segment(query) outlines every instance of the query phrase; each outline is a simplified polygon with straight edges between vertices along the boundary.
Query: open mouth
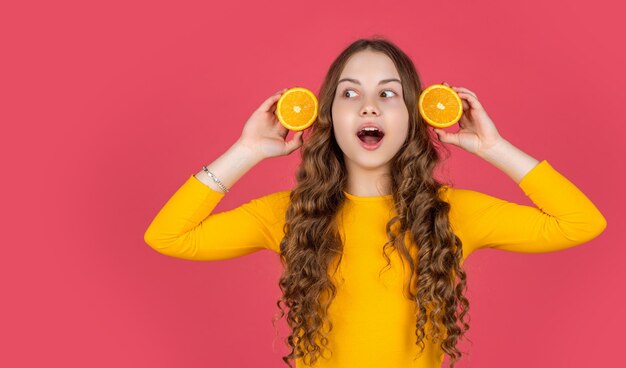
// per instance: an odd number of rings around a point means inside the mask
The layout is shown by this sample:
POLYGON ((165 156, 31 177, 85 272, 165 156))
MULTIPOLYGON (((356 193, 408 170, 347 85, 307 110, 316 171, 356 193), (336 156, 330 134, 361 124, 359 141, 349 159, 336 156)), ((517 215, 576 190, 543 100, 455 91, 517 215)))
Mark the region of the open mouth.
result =
POLYGON ((357 137, 363 142, 368 145, 374 145, 378 143, 383 139, 384 133, 377 129, 372 127, 368 127, 361 130, 357 133, 357 137))

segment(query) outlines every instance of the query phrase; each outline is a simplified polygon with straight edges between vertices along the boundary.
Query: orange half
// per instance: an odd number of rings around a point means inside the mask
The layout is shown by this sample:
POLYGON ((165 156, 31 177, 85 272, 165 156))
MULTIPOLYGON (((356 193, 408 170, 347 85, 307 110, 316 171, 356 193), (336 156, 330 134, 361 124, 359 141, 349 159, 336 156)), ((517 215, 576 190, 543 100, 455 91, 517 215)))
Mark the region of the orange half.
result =
POLYGON ((281 95, 277 103, 276 111, 276 115, 281 124, 290 130, 297 131, 303 130, 309 127, 316 120, 318 113, 318 99, 312 91, 302 87, 295 87, 289 89, 281 95))
POLYGON ((451 126, 459 121, 463 112, 463 107, 461 97, 451 88, 441 84, 434 84, 423 90, 419 97, 418 104, 419 113, 429 125, 438 128, 443 128, 451 126))

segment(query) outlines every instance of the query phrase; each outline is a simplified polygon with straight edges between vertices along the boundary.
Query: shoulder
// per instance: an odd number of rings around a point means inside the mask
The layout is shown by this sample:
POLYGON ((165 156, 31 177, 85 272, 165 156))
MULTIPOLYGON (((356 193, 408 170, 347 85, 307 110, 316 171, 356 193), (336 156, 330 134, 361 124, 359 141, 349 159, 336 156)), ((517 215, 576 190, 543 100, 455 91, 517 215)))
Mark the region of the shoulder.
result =
POLYGON ((256 199, 263 202, 269 206, 280 207, 285 206, 289 204, 290 198, 291 190, 281 190, 283 191, 278 191, 267 194, 256 199))
POLYGON ((482 192, 466 188, 455 187, 445 184, 440 187, 440 197, 450 203, 450 204, 465 207, 477 204, 481 202, 491 202, 499 199, 482 192))
POLYGON ((479 191, 466 188, 454 187, 446 185, 441 188, 442 195, 442 199, 449 203, 450 207, 449 217, 458 230, 461 230, 466 224, 473 223, 475 218, 485 211, 496 206, 506 203, 506 201, 479 191))
POLYGON ((267 213, 272 215, 273 219, 277 221, 284 220, 285 213, 288 206, 290 202, 290 198, 291 190, 282 190, 267 194, 252 200, 267 213))
POLYGON ((453 187, 448 185, 444 185, 440 188, 441 198, 450 205, 448 216, 451 226, 455 234, 461 239, 463 248, 463 259, 467 258, 474 250, 473 237, 473 229, 474 225, 473 220, 480 211, 481 207, 488 203, 487 199, 488 195, 477 191, 465 188, 453 187))

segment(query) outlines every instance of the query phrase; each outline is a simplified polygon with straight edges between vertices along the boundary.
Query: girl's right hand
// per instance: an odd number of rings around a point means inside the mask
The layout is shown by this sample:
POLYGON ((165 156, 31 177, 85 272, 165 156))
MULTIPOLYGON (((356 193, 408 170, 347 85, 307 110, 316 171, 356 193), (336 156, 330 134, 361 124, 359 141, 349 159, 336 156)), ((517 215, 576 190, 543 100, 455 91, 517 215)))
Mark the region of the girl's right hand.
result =
POLYGON ((302 136, 304 131, 299 131, 294 134, 291 140, 287 141, 285 139, 290 131, 282 125, 274 113, 276 108, 276 104, 280 97, 288 88, 279 91, 264 101, 258 109, 253 113, 244 126, 242 134, 238 142, 253 151, 262 159, 267 158, 287 155, 303 145, 303 141, 302 136))

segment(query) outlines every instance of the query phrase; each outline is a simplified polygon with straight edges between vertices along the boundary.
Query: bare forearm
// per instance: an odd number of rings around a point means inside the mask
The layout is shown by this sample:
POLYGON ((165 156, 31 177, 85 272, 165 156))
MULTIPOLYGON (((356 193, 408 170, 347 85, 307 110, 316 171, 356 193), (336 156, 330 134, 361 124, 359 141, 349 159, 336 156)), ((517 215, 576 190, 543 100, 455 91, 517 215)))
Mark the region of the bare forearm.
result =
MULTIPOLYGON (((206 166, 209 171, 214 174, 228 190, 247 172, 263 159, 254 154, 250 149, 242 145, 237 141, 223 154, 215 160, 206 166)), ((203 169, 194 175, 200 181, 211 188, 222 193, 224 192, 203 169)))
POLYGON ((519 149, 503 138, 494 146, 484 152, 478 152, 478 156, 484 159, 504 172, 518 184, 526 174, 539 163, 539 161, 519 149))

